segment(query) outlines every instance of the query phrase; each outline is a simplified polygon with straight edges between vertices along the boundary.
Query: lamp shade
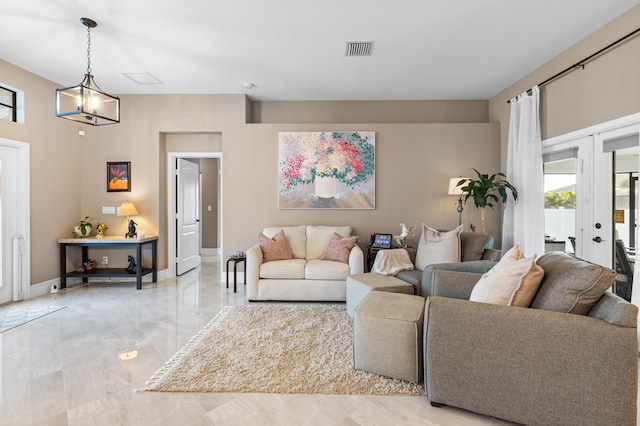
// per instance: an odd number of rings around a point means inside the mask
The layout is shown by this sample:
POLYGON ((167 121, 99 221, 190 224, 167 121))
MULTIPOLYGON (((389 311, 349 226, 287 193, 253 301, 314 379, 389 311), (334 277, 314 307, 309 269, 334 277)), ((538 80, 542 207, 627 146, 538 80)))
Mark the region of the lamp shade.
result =
POLYGON ((96 126, 119 123, 120 119, 120 115, 119 98, 108 94, 100 90, 95 83, 91 74, 85 74, 85 78, 79 85, 70 87, 56 89, 56 116, 96 126))
POLYGON ((448 194, 451 195, 460 195, 463 193, 461 188, 465 184, 458 185, 459 181, 465 180, 463 181, 469 180, 469 178, 461 177, 457 177, 453 178, 450 178, 449 185, 448 194))
POLYGON ((89 18, 84 17, 79 20, 87 29, 87 69, 83 81, 75 86, 56 89, 55 114, 59 117, 91 125, 98 126, 119 123, 120 119, 120 101, 118 97, 107 94, 98 87, 91 72, 91 29, 97 27, 97 22, 89 18))
POLYGON ((133 203, 127 201, 127 202, 122 203, 118 211, 118 216, 131 216, 138 215, 138 212, 136 208, 133 204, 133 203))

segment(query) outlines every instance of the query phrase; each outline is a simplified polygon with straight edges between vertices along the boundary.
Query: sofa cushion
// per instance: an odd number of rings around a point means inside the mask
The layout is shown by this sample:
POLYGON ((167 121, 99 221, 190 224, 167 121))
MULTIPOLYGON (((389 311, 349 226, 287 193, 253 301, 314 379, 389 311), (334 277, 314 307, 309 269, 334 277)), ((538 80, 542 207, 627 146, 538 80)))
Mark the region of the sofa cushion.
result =
POLYGON ((304 279, 315 280, 345 280, 350 273, 349 265, 341 262, 315 259, 307 261, 305 268, 304 275, 304 279))
POLYGON ((281 230, 283 230, 288 241, 293 258, 302 259, 306 259, 306 225, 299 225, 301 226, 279 227, 272 227, 264 228, 263 234, 271 238, 281 230))
POLYGON ((493 248, 488 246, 492 241, 492 237, 486 234, 468 231, 460 231, 461 251, 461 261, 472 261, 481 260, 484 252, 484 248, 493 248))
POLYGON ((459 235, 462 230, 462 225, 448 232, 441 232, 422 224, 422 234, 419 241, 416 257, 416 268, 422 270, 427 266, 432 264, 443 263, 459 262, 461 258, 460 247, 460 237, 459 235))
POLYGON ((343 237, 348 237, 352 235, 352 230, 350 226, 335 226, 313 225, 307 225, 306 230, 307 237, 306 244, 306 256, 307 260, 314 259, 319 259, 322 255, 329 242, 335 233, 343 237))
POLYGON ((323 253, 320 259, 340 262, 349 264, 349 255, 351 250, 355 244, 358 236, 342 238, 339 234, 334 233, 323 253))
POLYGON ((288 241, 283 230, 281 230, 272 237, 268 237, 261 233, 259 235, 259 242, 263 255, 264 262, 291 259, 292 255, 288 241))
POLYGON ((522 254, 519 243, 506 253, 497 265, 482 276, 472 290, 469 300, 479 302, 511 306, 528 307, 536 293, 539 287, 544 274, 543 269, 535 263, 536 254, 528 259, 522 254))
POLYGON ((303 279, 305 276, 305 270, 306 260, 302 259, 290 259, 288 260, 280 260, 263 263, 260 266, 260 279, 303 279))
POLYGON ((536 295, 530 306, 532 308, 555 311, 586 315, 598 301, 607 289, 612 286, 615 280, 616 273, 611 269, 579 259, 563 252, 550 252, 541 256, 537 262, 544 270, 544 278, 536 295))

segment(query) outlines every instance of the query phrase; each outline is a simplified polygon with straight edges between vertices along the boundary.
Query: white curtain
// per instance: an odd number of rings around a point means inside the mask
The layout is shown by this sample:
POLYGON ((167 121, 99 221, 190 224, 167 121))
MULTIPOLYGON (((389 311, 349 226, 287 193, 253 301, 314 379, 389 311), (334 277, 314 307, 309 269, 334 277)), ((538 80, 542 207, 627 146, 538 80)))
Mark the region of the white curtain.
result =
POLYGON ((518 202, 514 203, 510 196, 504 210, 502 247, 503 253, 510 248, 519 243, 524 254, 529 257, 534 254, 541 255, 544 251, 544 213, 543 172, 539 110, 539 88, 535 85, 530 96, 525 92, 510 101, 511 110, 507 154, 507 162, 506 179, 518 190, 518 202))

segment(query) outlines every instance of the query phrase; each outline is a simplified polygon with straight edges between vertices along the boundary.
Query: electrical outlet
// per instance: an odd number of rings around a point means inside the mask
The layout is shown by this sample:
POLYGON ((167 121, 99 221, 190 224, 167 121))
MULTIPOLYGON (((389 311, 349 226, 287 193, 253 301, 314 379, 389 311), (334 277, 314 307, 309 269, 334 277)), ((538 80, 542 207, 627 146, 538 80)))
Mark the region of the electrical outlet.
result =
POLYGON ((108 256, 103 256, 102 259, 102 264, 106 265, 107 263, 108 265, 108 256))

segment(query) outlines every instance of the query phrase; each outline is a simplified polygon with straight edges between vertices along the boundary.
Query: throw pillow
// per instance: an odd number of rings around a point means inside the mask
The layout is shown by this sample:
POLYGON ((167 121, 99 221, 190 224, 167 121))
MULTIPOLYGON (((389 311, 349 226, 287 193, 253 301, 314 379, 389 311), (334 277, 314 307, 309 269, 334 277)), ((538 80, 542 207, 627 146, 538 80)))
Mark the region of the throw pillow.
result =
POLYGON ((291 250, 283 229, 272 238, 270 238, 261 233, 259 235, 259 242, 263 255, 263 261, 266 262, 270 261, 292 259, 291 250))
POLYGON ((521 251, 519 243, 505 254, 498 264, 482 276, 471 292, 470 301, 512 306, 529 307, 541 283, 544 273, 543 269, 535 263, 536 255, 526 258, 521 251))
POLYGON ((453 230, 446 232, 441 232, 422 224, 423 230, 420 238, 416 255, 416 269, 422 270, 428 265, 440 263, 445 263, 460 262, 461 258, 460 238, 459 236, 462 229, 462 224, 453 230))
POLYGON ((492 237, 483 233, 468 231, 463 231, 460 233, 461 247, 461 261, 472 261, 481 260, 484 252, 484 248, 492 248, 492 237))
POLYGON ((334 233, 320 258, 322 260, 327 260, 336 261, 348 264, 350 252, 357 240, 357 236, 343 238, 338 233, 334 233))
POLYGON ((570 313, 574 314, 587 315, 608 288, 612 286, 616 278, 616 271, 575 257, 563 252, 548 252, 539 258, 538 263, 545 271, 544 281, 531 304, 531 308, 570 313))

